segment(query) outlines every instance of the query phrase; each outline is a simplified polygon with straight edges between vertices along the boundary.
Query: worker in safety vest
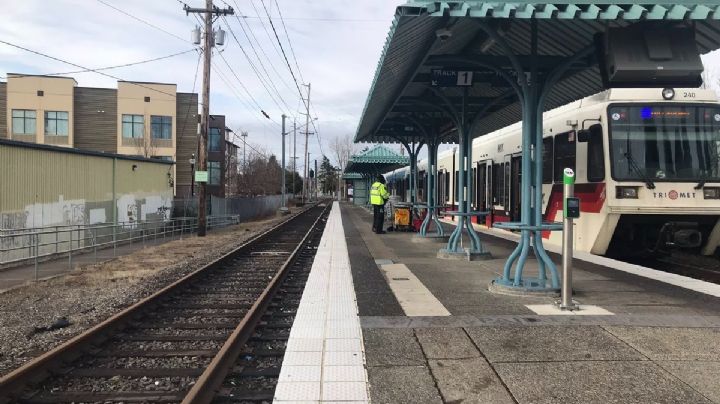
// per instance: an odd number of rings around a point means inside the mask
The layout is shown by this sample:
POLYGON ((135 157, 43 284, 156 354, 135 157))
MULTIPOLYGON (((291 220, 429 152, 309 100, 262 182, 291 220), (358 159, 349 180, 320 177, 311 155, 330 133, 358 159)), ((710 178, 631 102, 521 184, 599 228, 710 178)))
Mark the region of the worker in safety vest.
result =
POLYGON ((378 234, 383 234, 383 224, 385 212, 384 206, 390 196, 386 189, 384 176, 379 175, 375 183, 372 184, 370 192, 370 201, 373 206, 373 212, 374 216, 373 221, 373 231, 378 234))

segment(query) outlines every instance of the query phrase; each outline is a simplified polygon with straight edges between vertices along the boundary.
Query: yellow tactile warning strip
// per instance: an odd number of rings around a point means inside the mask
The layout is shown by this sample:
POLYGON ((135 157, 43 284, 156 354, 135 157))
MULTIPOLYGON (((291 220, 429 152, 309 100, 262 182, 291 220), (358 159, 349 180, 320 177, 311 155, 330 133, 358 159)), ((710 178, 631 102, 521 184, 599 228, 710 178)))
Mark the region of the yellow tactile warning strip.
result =
POLYGON ((451 314, 435 296, 430 291, 410 270, 405 264, 381 264, 379 266, 396 298, 407 316, 450 316, 451 314))

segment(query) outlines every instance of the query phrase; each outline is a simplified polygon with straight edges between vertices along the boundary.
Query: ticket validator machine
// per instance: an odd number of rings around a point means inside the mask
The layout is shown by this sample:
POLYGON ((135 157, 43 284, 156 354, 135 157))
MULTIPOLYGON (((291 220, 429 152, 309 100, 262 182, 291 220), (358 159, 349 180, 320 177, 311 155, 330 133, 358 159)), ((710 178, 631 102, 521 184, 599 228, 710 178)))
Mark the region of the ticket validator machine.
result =
POLYGON ((562 278, 560 308, 563 310, 576 310, 580 308, 572 301, 572 275, 573 253, 573 219, 579 218, 580 214, 580 200, 574 196, 575 172, 570 168, 565 168, 563 172, 563 231, 562 254, 562 278))

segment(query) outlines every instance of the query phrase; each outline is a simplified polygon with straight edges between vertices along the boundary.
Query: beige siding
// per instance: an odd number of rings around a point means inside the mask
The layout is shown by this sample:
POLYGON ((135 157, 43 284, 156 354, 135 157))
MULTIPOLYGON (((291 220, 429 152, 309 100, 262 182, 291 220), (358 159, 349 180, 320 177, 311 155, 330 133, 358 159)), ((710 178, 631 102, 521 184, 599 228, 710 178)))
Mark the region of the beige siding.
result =
POLYGON ((96 157, 4 145, 0 145, 0 181, 2 188, 0 195, 0 212, 23 210, 29 204, 57 202, 59 198, 66 200, 84 199, 95 200, 111 199, 112 193, 111 183, 112 173, 112 165, 107 163, 107 159, 96 157))
POLYGON ((73 78, 59 77, 37 76, 21 76, 8 74, 7 92, 6 119, 8 130, 9 138, 14 139, 15 137, 12 133, 12 125, 11 110, 20 109, 32 110, 36 112, 35 143, 45 143, 45 112, 52 111, 62 111, 68 113, 68 140, 61 146, 73 146, 73 129, 74 123, 73 100, 74 88, 77 83, 73 78), (41 90, 44 95, 38 95, 41 90))
POLYGON ((0 85, 0 138, 8 138, 7 129, 7 109, 6 111, 7 105, 7 83, 3 82, 0 85))
POLYGON ((168 156, 175 159, 175 144, 177 123, 176 118, 176 84, 137 83, 118 81, 117 100, 117 149, 120 154, 137 155, 146 157, 159 156, 168 156), (143 141, 139 146, 133 143, 128 144, 122 136, 122 114, 140 115, 144 116, 144 128, 143 141), (167 147, 151 144, 151 119, 153 115, 172 117, 172 127, 171 142, 167 147))
POLYGON ((173 170, 173 165, 129 160, 118 160, 116 168, 116 192, 119 194, 126 194, 131 193, 141 195, 163 193, 168 193, 172 196, 173 188, 170 187, 168 173, 172 174, 173 170), (135 171, 131 168, 136 165, 135 171))
POLYGON ((173 196, 173 189, 169 184, 168 172, 172 173, 173 165, 149 161, 126 160, 109 156, 96 156, 50 149, 41 149, 42 146, 31 147, 6 144, 0 144, 0 228, 11 228, 47 225, 93 223, 111 221, 116 210, 120 221, 154 219, 160 211, 168 212, 173 196))
POLYGON ((75 91, 74 101, 75 115, 75 147, 80 149, 115 153, 117 149, 117 90, 113 89, 77 87, 75 91))

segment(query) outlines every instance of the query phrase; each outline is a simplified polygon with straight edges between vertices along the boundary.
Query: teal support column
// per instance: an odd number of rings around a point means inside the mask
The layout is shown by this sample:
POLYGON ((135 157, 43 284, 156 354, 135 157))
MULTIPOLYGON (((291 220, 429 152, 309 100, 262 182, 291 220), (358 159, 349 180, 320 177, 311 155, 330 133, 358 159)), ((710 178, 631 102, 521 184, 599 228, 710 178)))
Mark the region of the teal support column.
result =
POLYGON ((438 217, 437 196, 437 154, 439 145, 439 141, 434 139, 428 139, 426 143, 428 148, 428 168, 427 201, 427 213, 420 229, 420 237, 444 237, 445 234, 438 217), (435 225, 435 233, 428 233, 431 224, 435 225))
MULTIPOLYGON (((570 67, 581 59, 592 55, 594 47, 590 46, 569 58, 546 74, 544 80, 540 80, 537 70, 536 55, 538 34, 537 21, 533 20, 531 33, 532 65, 527 81, 522 81, 523 114, 522 147, 521 222, 498 225, 496 227, 521 230, 521 241, 505 263, 502 277, 495 280, 491 286, 491 290, 500 291, 514 288, 514 293, 525 291, 557 293, 560 286, 559 276, 556 266, 550 258, 543 246, 542 231, 562 230, 562 225, 558 223, 543 223, 542 162, 543 132, 543 114, 546 99, 559 79, 565 75, 570 67), (528 255, 531 237, 533 248, 538 265, 538 274, 536 278, 522 276, 528 255), (514 263, 514 276, 511 276, 514 263)), ((525 75, 522 70, 518 70, 519 78, 525 75)), ((499 36, 495 36, 500 42, 504 41, 499 36)), ((503 42, 503 46, 508 48, 507 44, 503 42)), ((512 54, 506 54, 512 59, 512 54)))
MULTIPOLYGON (((456 193, 458 198, 457 224, 449 239, 446 247, 438 252, 438 258, 489 258, 489 254, 482 244, 471 222, 470 216, 471 208, 471 200, 470 195, 472 188, 472 140, 470 135, 467 112, 467 88, 464 88, 462 108, 458 117, 456 113, 456 124, 459 140, 459 157, 457 187, 456 193), (463 232, 467 232, 469 244, 467 248, 463 246, 463 232)), ((452 104, 447 102, 448 107, 452 110, 452 104)))
POLYGON ((418 173, 417 168, 418 154, 422 147, 424 143, 409 143, 400 141, 408 152, 410 163, 409 183, 410 189, 409 191, 410 197, 409 203, 410 201, 414 206, 418 201, 417 189, 418 187, 418 173))

